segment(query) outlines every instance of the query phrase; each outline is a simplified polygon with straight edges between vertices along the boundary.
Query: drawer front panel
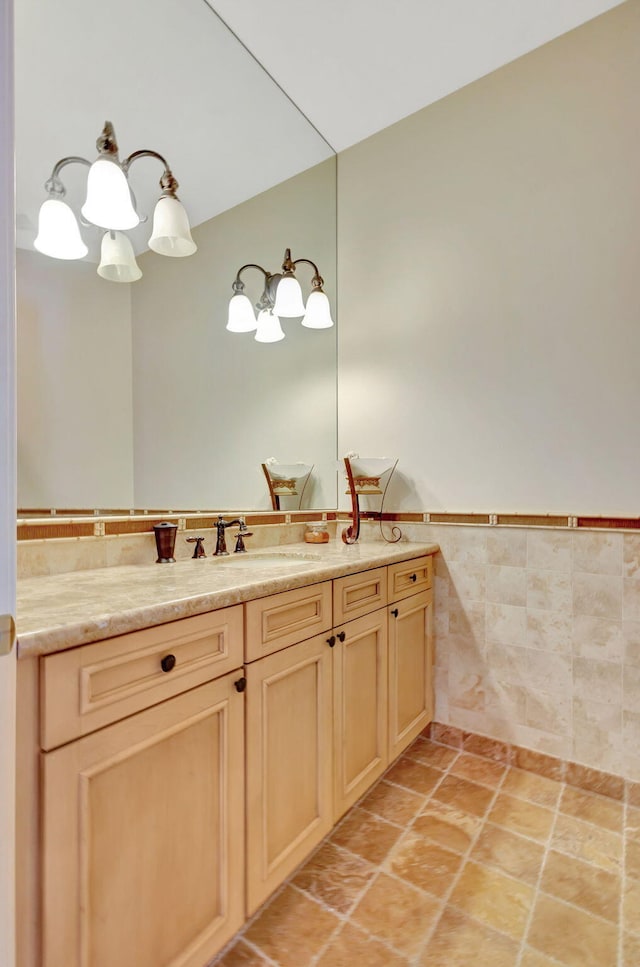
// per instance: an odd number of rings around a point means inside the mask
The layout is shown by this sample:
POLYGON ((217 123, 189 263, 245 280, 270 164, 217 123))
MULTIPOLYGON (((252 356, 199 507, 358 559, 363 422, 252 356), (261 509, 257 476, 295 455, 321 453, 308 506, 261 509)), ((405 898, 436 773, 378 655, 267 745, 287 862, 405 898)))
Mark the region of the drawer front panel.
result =
POLYGON ((330 629, 332 625, 332 596, 331 582, 325 582, 311 586, 284 592, 246 603, 246 635, 245 658, 250 662, 330 629))
POLYGON ((240 667, 243 660, 243 624, 242 605, 184 619, 45 657, 41 660, 41 741, 43 749, 49 750, 240 667))
POLYGON ((387 567, 382 567, 336 579, 333 583, 334 595, 334 624, 337 625, 345 621, 356 618, 386 606, 387 602, 387 567))
POLYGON ((426 556, 388 566, 388 601, 392 602, 431 588, 433 581, 433 560, 431 556, 426 556))

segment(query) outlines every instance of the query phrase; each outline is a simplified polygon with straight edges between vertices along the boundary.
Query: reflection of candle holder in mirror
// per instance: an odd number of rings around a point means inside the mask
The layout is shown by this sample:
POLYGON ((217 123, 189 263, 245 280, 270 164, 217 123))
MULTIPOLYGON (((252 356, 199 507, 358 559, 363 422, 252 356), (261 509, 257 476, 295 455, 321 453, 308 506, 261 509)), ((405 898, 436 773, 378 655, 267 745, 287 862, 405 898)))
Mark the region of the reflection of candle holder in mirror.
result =
POLYGON ((387 489, 399 460, 390 458, 361 458, 355 454, 349 454, 344 457, 345 474, 348 486, 346 493, 351 495, 352 503, 352 523, 342 531, 342 539, 344 543, 353 544, 359 539, 361 514, 359 503, 359 496, 382 495, 380 511, 375 514, 380 522, 380 531, 383 539, 389 543, 394 543, 400 540, 402 533, 398 527, 392 527, 393 539, 387 538, 382 529, 382 510, 387 489), (387 476, 383 490, 380 480, 387 476))
POLYGON ((314 465, 307 465, 303 463, 285 464, 279 464, 274 458, 270 458, 261 465, 268 485, 273 510, 281 510, 280 499, 284 497, 299 497, 298 510, 302 504, 302 499, 314 465))

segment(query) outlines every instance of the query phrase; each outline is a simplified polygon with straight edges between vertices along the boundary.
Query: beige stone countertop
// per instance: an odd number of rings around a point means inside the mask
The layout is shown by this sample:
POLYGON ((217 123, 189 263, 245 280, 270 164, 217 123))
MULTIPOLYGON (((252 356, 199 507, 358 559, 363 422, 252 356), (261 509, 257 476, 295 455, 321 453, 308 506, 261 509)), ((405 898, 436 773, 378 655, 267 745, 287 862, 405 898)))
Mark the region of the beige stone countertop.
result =
POLYGON ((222 558, 189 559, 168 565, 151 564, 120 566, 23 579, 18 582, 17 608, 18 658, 47 654, 287 590, 436 552, 438 544, 402 542, 394 545, 378 542, 359 543, 348 546, 338 540, 324 545, 302 543, 279 546, 222 558))

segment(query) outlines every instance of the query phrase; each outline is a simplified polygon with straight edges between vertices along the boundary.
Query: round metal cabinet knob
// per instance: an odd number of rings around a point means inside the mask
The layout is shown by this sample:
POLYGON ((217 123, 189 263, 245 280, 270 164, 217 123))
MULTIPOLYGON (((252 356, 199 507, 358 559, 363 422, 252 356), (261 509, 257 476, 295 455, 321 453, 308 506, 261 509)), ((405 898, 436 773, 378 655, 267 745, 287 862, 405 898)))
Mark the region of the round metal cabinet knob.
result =
POLYGON ((176 657, 172 654, 168 654, 161 659, 161 667, 163 672, 169 672, 175 667, 176 663, 176 657))

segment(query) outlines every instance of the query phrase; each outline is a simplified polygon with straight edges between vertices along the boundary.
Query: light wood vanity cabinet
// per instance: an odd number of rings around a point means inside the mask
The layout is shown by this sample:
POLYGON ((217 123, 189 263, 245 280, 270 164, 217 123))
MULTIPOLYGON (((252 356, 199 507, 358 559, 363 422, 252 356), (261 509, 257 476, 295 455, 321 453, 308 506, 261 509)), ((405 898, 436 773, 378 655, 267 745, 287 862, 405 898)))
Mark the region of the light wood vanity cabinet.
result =
POLYGON ((243 609, 240 605, 40 658, 39 679, 35 659, 19 664, 22 709, 19 718, 18 848, 26 858, 18 870, 18 950, 20 967, 202 967, 244 923, 244 770, 243 609))
POLYGON ((431 557, 424 557, 358 573, 36 659, 19 662, 18 847, 28 858, 18 872, 18 967, 203 967, 324 837, 344 812, 361 796, 433 717, 431 557))
POLYGON ((247 914, 251 914, 324 837, 333 825, 332 713, 332 657, 325 633, 279 651, 247 665, 247 724, 246 765, 247 789, 247 914))

